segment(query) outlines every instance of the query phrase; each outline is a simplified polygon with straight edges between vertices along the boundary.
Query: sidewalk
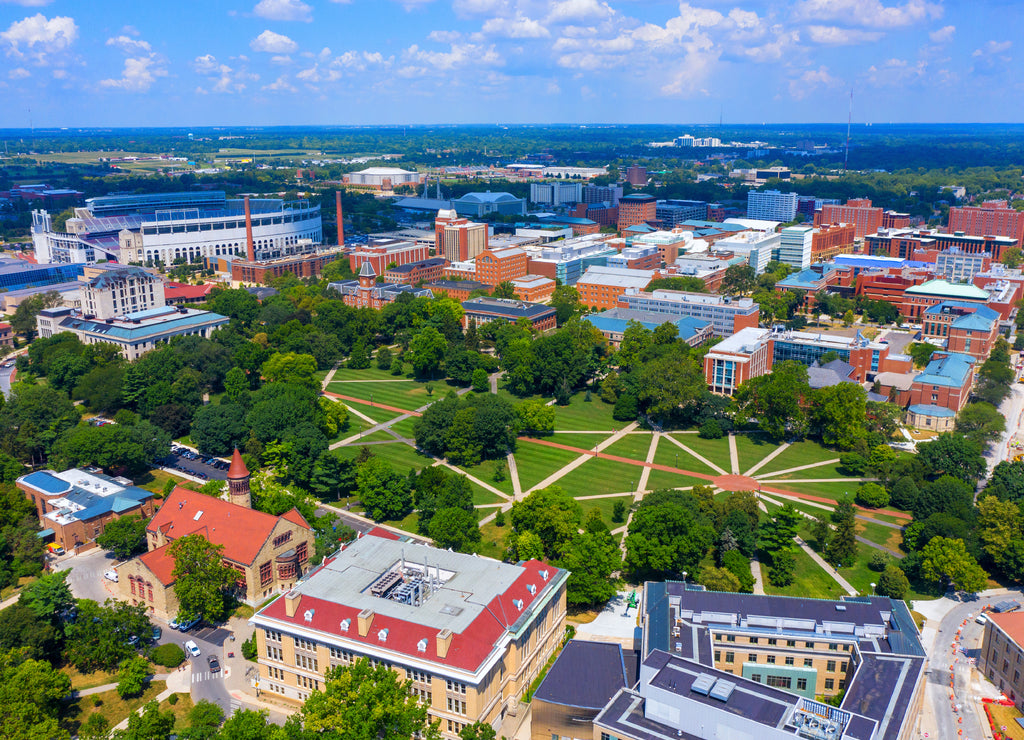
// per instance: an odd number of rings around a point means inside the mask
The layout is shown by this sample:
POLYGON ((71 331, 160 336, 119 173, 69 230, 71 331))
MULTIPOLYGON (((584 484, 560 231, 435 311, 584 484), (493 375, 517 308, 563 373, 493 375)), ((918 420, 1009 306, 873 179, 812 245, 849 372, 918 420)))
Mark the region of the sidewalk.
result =
MULTIPOLYGON (((166 674, 161 674, 166 676, 167 688, 158 694, 154 699, 158 704, 168 699, 174 693, 190 694, 192 670, 190 665, 186 665, 185 669, 166 674)), ((125 718, 112 729, 117 730, 122 730, 127 729, 129 718, 125 718)), ((144 705, 134 712, 136 714, 141 714, 146 705, 144 705)), ((116 684, 107 685, 116 688, 116 684)), ((105 687, 100 687, 106 690, 110 690, 105 687)))

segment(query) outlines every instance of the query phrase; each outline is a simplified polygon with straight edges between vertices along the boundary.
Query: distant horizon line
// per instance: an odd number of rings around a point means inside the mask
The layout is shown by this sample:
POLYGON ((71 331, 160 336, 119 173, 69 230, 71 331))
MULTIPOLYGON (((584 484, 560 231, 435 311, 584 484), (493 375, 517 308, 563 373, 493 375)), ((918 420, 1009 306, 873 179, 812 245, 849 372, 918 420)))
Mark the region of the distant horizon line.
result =
MULTIPOLYGON (((103 132, 134 130, 223 130, 244 129, 259 130, 311 128, 318 129, 355 129, 378 128, 398 129, 409 128, 460 128, 464 127, 511 128, 539 128, 550 127, 591 128, 625 128, 644 127, 722 129, 736 128, 767 129, 789 127, 826 127, 845 128, 847 122, 787 122, 765 123, 586 123, 555 122, 509 123, 448 123, 436 122, 432 123, 297 124, 207 124, 191 126, 182 124, 176 125, 121 125, 10 127, 0 127, 0 135, 16 133, 103 132)), ((860 122, 852 124, 855 128, 894 127, 916 126, 921 127, 1024 127, 1024 122, 910 122, 860 122)))

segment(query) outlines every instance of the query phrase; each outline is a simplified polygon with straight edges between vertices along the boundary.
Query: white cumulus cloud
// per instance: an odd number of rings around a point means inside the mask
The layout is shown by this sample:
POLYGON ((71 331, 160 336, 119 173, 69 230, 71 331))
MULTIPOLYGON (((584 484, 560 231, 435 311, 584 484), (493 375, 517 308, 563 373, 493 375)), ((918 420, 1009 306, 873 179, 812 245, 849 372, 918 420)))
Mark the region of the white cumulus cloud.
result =
POLYGON ((46 63, 49 56, 65 51, 74 43, 78 35, 78 28, 73 18, 65 16, 46 17, 40 13, 12 23, 5 32, 0 33, 0 42, 7 46, 7 55, 19 58, 31 58, 40 64, 46 63))
POLYGON ((301 0, 261 0, 253 9, 254 14, 262 18, 279 21, 291 21, 312 22, 312 7, 301 0))
POLYGON ((113 46, 128 54, 151 51, 151 47, 149 43, 143 40, 133 38, 127 35, 121 35, 116 37, 108 38, 106 42, 106 46, 113 46))
POLYGON ((930 3, 925 0, 908 0, 903 3, 890 6, 884 5, 881 0, 803 0, 796 7, 795 14, 798 19, 814 21, 837 21, 849 25, 879 28, 890 28, 907 26, 932 18, 940 18, 943 13, 942 5, 935 3, 930 3))
POLYGON ((482 29, 485 34, 514 38, 542 38, 550 36, 548 29, 538 21, 518 15, 512 18, 493 18, 486 21, 482 29))
POLYGON ((130 57, 125 59, 123 71, 121 77, 101 80, 100 87, 119 89, 129 92, 145 92, 149 90, 159 77, 165 77, 168 73, 160 58, 155 53, 144 57, 130 57))
POLYGON ((265 30, 250 43, 250 47, 255 51, 276 54, 287 54, 295 52, 298 48, 298 44, 289 37, 269 30, 265 30))
POLYGON ((811 25, 807 29, 811 41, 817 44, 834 46, 845 45, 853 45, 877 41, 882 38, 884 34, 878 31, 868 31, 830 26, 811 25))
POLYGON ((562 0, 554 3, 546 19, 547 23, 558 23, 574 21, 588 22, 590 23, 614 14, 614 10, 605 2, 598 0, 562 0))
POLYGON ((952 25, 948 25, 929 33, 929 37, 933 43, 945 43, 951 41, 957 29, 952 25))

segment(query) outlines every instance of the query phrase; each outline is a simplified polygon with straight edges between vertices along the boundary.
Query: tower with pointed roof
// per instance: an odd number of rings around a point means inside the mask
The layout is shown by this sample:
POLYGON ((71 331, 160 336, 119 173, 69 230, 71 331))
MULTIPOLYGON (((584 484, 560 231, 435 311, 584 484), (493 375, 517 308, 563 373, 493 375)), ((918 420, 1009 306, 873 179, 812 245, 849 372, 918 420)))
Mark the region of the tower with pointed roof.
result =
POLYGON ((250 474, 238 449, 235 447, 227 476, 229 499, 232 503, 251 509, 250 474))

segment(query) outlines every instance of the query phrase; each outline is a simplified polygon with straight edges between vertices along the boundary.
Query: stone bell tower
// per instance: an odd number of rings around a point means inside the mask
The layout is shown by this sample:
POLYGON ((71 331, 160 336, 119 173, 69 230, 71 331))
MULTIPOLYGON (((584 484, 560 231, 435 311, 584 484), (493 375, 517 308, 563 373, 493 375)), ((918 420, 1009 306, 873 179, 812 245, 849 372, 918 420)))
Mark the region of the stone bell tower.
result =
POLYGON ((239 449, 235 448, 227 476, 229 498, 231 502, 251 509, 250 474, 242 459, 239 449))

